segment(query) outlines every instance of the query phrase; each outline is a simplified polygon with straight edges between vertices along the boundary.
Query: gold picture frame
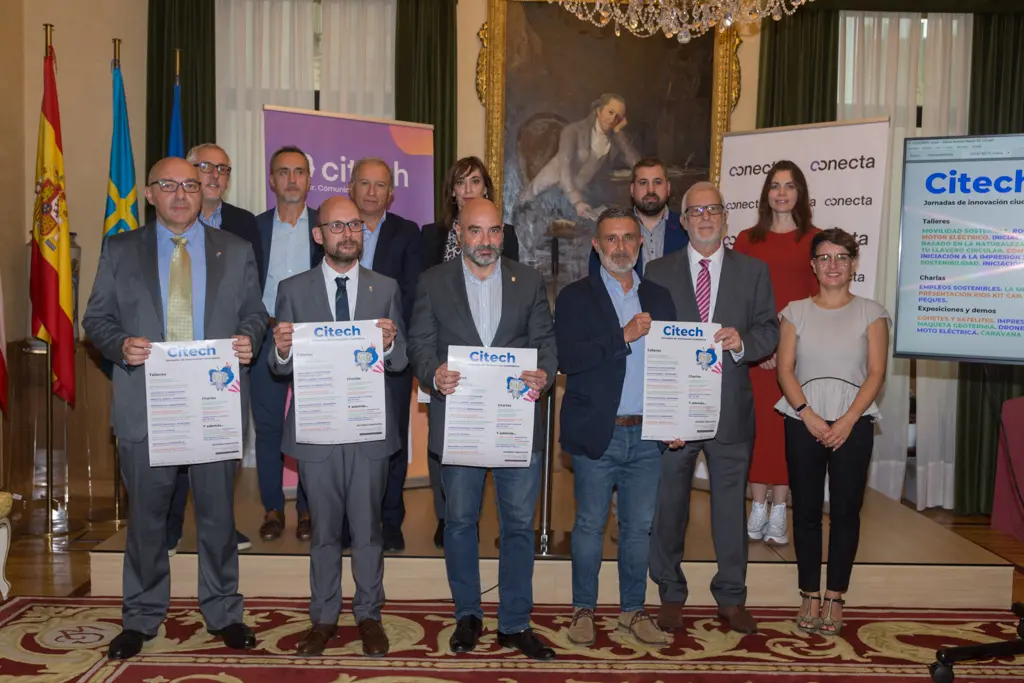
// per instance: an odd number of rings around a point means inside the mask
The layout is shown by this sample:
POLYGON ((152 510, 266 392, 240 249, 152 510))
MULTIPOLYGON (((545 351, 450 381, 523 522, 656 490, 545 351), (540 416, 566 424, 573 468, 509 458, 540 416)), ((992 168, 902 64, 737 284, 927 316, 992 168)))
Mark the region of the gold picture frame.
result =
MULTIPOLYGON (((507 6, 509 2, 546 2, 546 0, 489 0, 488 21, 483 24, 477 34, 482 44, 477 61, 477 94, 485 108, 486 130, 485 162, 494 181, 495 196, 493 200, 498 207, 502 206, 502 195, 504 184, 504 153, 506 80, 505 75, 507 6)), ((714 45, 710 155, 710 179, 717 185, 720 175, 722 143, 723 135, 730 130, 730 117, 738 102, 740 91, 740 72, 738 49, 742 41, 735 26, 723 31, 716 31, 714 45)), ((653 36, 647 40, 669 40, 661 36, 653 36)))

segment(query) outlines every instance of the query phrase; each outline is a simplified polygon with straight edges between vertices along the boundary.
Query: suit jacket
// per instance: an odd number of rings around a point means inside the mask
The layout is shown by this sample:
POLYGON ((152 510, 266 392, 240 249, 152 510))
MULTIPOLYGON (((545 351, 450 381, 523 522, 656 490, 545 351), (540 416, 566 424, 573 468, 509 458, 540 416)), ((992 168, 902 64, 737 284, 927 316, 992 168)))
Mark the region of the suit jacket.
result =
POLYGON ((402 309, 405 316, 404 321, 407 330, 410 322, 417 283, 424 266, 423 247, 422 237, 417 224, 389 211, 383 223, 378 229, 381 230, 374 255, 372 270, 397 281, 401 291, 402 309))
MULTIPOLYGON (((689 242, 688 234, 681 224, 680 214, 669 210, 665 228, 663 257, 685 248, 689 242)), ((592 248, 588 268, 591 273, 600 272, 601 265, 599 256, 596 250, 592 248)), ((635 267, 636 272, 643 277, 644 271, 644 252, 641 248, 640 256, 635 267)))
MULTIPOLYGON (((263 262, 262 266, 261 291, 265 289, 266 279, 269 267, 272 246, 273 224, 276 207, 268 210, 256 216, 257 223, 262 243, 262 254, 263 262)), ((311 232, 318 222, 317 211, 307 206, 307 214, 309 230, 310 254, 310 268, 318 266, 323 257, 323 247, 316 243, 311 232)))
MULTIPOLYGON (((111 422, 116 436, 129 442, 140 442, 147 438, 146 375, 143 366, 128 366, 123 363, 122 346, 127 337, 144 337, 153 342, 165 341, 165 325, 158 266, 156 226, 150 225, 137 230, 112 236, 104 242, 96 277, 83 320, 83 328, 95 347, 113 363, 113 396, 111 422)), ((225 231, 207 227, 204 231, 206 244, 206 282, 204 330, 206 339, 222 339, 244 334, 252 340, 254 359, 258 352, 268 324, 268 315, 262 302, 256 261, 252 249, 246 242, 225 231)), ((248 372, 240 374, 243 432, 247 423, 249 393, 248 372)))
MULTIPOLYGON (((420 386, 425 389, 432 388, 436 369, 447 360, 449 346, 483 346, 471 314, 461 259, 455 259, 425 271, 420 279, 409 334, 409 357, 420 386)), ((502 257, 502 310, 492 347, 533 348, 538 349, 538 367, 547 373, 546 391, 553 384, 557 370, 557 354, 551 312, 542 277, 538 271, 502 257)), ((445 396, 431 389, 431 400, 429 404, 429 451, 443 454, 445 420, 445 396)), ((536 406, 533 450, 539 450, 543 446, 544 424, 538 400, 536 406)))
MULTIPOLYGON (((772 355, 779 341, 779 326, 767 264, 723 246, 724 254, 712 322, 737 329, 744 346, 744 358, 737 364, 729 352, 723 353, 722 404, 716 440, 725 443, 739 443, 753 440, 755 428, 753 399, 748 364, 772 355)), ((679 321, 700 321, 689 262, 688 250, 682 250, 649 263, 645 278, 670 290, 679 321)))
MULTIPOLYGON (((626 359, 632 349, 624 342, 623 329, 600 272, 592 272, 588 276, 565 287, 558 296, 556 307, 555 329, 560 370, 567 375, 566 389, 562 400, 560 414, 560 443, 567 452, 598 459, 604 454, 612 437, 626 372, 626 359)), ((653 320, 676 321, 676 312, 669 291, 647 280, 641 280, 638 288, 641 310, 650 314, 653 320)))
MULTIPOLYGON (((444 262, 444 255, 450 227, 443 223, 438 222, 425 225, 422 229, 425 259, 425 267, 429 268, 444 262)), ((519 244, 514 225, 504 224, 504 240, 502 256, 514 261, 519 262, 519 244)))
MULTIPOLYGON (((395 322, 398 332, 391 353, 384 357, 385 369, 393 371, 402 371, 407 365, 405 330, 402 320, 400 293, 397 282, 390 278, 360 267, 354 320, 387 318, 395 322)), ((329 300, 321 269, 317 267, 280 282, 276 303, 277 320, 296 323, 333 321, 333 301, 329 300)), ((385 382, 386 429, 384 440, 346 445, 348 449, 359 455, 377 459, 388 458, 401 447, 401 437, 396 420, 396 408, 392 394, 391 383, 385 382)), ((342 445, 316 445, 297 442, 294 399, 288 410, 282 436, 282 450, 300 460, 321 462, 331 455, 342 455, 342 445)), ((292 374, 292 362, 279 363, 274 349, 267 353, 270 370, 274 375, 285 376, 292 374)))
POLYGON ((249 211, 222 201, 221 214, 221 229, 233 234, 249 242, 253 249, 259 271, 261 289, 265 286, 266 272, 262 239, 255 215, 249 211))

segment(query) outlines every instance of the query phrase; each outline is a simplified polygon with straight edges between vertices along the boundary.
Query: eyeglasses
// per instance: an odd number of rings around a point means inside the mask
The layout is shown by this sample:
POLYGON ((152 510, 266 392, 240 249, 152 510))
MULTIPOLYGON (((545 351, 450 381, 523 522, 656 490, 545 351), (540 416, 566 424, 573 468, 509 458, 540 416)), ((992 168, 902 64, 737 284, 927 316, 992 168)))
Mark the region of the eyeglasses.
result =
POLYGON ((848 253, 840 253, 835 255, 825 254, 820 254, 813 257, 813 260, 817 262, 819 265, 826 266, 834 261, 838 265, 848 265, 852 260, 852 256, 848 253))
POLYGON ((347 230, 351 233, 357 233, 362 231, 364 223, 362 220, 355 220, 347 222, 336 221, 320 224, 316 226, 322 230, 328 230, 333 234, 340 234, 347 230))
POLYGON ((692 218, 698 218, 706 214, 713 216, 717 216, 723 214, 726 208, 721 204, 711 204, 713 205, 699 206, 692 206, 687 208, 684 212, 687 217, 692 218))
POLYGON ((169 193, 175 193, 180 186, 186 193, 198 193, 202 188, 202 184, 197 180, 190 179, 179 182, 172 179, 160 179, 149 183, 150 186, 157 185, 162 192, 169 193))
POLYGON ((224 176, 230 175, 232 168, 230 165, 224 164, 216 164, 206 161, 201 161, 193 165, 203 173, 209 174, 216 170, 219 175, 224 176))

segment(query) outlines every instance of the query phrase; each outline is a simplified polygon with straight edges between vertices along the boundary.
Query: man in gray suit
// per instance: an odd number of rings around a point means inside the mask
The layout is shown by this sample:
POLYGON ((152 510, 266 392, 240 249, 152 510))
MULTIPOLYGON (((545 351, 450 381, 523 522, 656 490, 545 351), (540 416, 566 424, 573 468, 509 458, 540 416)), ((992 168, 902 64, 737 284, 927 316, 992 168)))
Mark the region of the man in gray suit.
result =
MULTIPOLYGON (((539 393, 552 387, 557 369, 557 357, 550 306, 541 276, 536 270, 501 257, 504 229, 500 213, 488 199, 474 199, 463 206, 457 230, 463 257, 432 268, 421 275, 409 333, 409 355, 421 387, 433 387, 429 409, 429 451, 444 453, 445 397, 458 390, 459 373, 448 369, 447 359, 449 346, 537 348, 539 369, 521 373, 526 385, 539 393)), ((494 468, 493 476, 501 518, 499 565, 498 643, 515 649, 534 659, 552 659, 556 654, 530 630, 534 552, 534 514, 539 488, 543 426, 539 401, 536 409, 532 461, 526 468, 494 468)), ((446 495, 445 562, 458 624, 450 640, 451 651, 458 653, 474 650, 482 631, 478 525, 487 468, 443 465, 442 474, 446 495)))
MULTIPOLYGON (((341 608, 342 538, 343 519, 348 518, 352 536, 352 568, 356 589, 352 602, 364 653, 369 656, 386 656, 390 645, 381 623, 383 560, 383 538, 381 528, 381 508, 388 475, 390 457, 401 445, 395 401, 409 398, 392 395, 391 383, 385 383, 386 419, 385 437, 381 440, 351 444, 317 445, 297 442, 295 401, 288 410, 282 440, 285 450, 297 460, 312 515, 310 629, 296 648, 299 655, 314 656, 322 654, 329 640, 335 636, 341 608)), ((293 323, 379 320, 376 326, 382 329, 384 369, 399 372, 408 365, 402 322, 400 289, 396 281, 359 265, 363 249, 363 225, 356 205, 345 196, 335 196, 322 203, 318 213, 320 223, 313 228, 313 239, 325 249, 320 266, 280 282, 276 302, 277 325, 274 330, 275 349, 268 353, 269 370, 279 377, 291 376, 293 323)))
MULTIPOLYGON (((156 224, 109 238, 104 244, 92 293, 83 320, 84 331, 98 350, 113 363, 112 425, 119 442, 121 472, 131 503, 123 572, 123 631, 109 645, 108 658, 125 659, 140 653, 144 642, 155 637, 168 609, 170 589, 169 560, 165 544, 166 522, 176 481, 178 467, 152 467, 149 463, 145 371, 142 367, 149 355, 152 341, 183 341, 234 338, 233 347, 240 364, 249 364, 257 352, 269 320, 261 299, 258 272, 252 246, 228 232, 202 226, 198 219, 201 203, 201 185, 196 168, 184 159, 170 158, 158 162, 150 172, 145 197, 156 210, 156 224)), ((250 649, 255 646, 254 632, 242 623, 243 600, 238 591, 238 556, 233 509, 236 461, 230 460, 190 466, 189 474, 196 512, 199 570, 198 601, 209 632, 221 636, 229 648, 250 649)), ((248 374, 241 373, 242 405, 248 401, 248 374)))
POLYGON ((661 476, 650 550, 650 574, 658 586, 662 603, 657 624, 664 630, 677 630, 683 627, 682 608, 689 592, 681 567, 693 476, 697 455, 703 450, 710 472, 713 540, 719 569, 710 586, 718 606, 718 613, 738 633, 756 633, 756 622, 745 608, 746 594, 747 538, 745 528, 745 495, 754 436, 754 409, 747 362, 770 356, 779 341, 779 328, 767 264, 723 247, 722 240, 726 230, 727 214, 720 191, 711 183, 698 182, 689 189, 683 199, 683 224, 689 236, 689 247, 648 264, 645 278, 670 290, 679 320, 713 322, 723 326, 715 336, 725 352, 723 359, 721 415, 714 439, 674 445, 662 455, 661 476))

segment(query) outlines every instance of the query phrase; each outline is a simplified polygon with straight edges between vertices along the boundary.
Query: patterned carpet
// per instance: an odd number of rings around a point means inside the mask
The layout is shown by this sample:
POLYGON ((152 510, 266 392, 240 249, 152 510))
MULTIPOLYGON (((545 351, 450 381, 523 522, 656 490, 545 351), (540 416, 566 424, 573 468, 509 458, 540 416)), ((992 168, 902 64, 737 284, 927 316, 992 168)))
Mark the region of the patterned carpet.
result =
MULTIPOLYGON (((493 607, 489 608, 482 644, 473 655, 452 656, 446 644, 454 626, 449 603, 427 602, 393 603, 386 607, 385 623, 391 642, 391 656, 376 661, 363 657, 351 615, 344 615, 338 639, 322 658, 304 659, 293 656, 294 647, 309 623, 302 600, 247 600, 246 621, 256 630, 259 649, 238 655, 207 634, 194 600, 175 600, 159 638, 147 643, 142 655, 127 662, 108 662, 104 656, 107 643, 120 631, 120 602, 110 598, 15 598, 0 608, 0 683, 62 683, 68 681, 135 683, 170 683, 180 681, 346 683, 694 683, 700 681, 719 683, 806 683, 862 681, 881 683, 929 681, 927 670, 938 647, 1013 638, 1016 626, 1009 612, 849 609, 842 638, 804 635, 794 628, 790 610, 757 609, 762 633, 748 637, 728 632, 707 607, 688 610, 687 633, 677 634, 671 647, 659 651, 638 646, 631 638, 615 632, 615 610, 599 609, 599 640, 592 648, 575 648, 567 641, 568 608, 540 605, 534 612, 534 626, 559 650, 556 661, 538 664, 496 646, 493 607)), ((1024 676, 1024 659, 958 665, 957 682, 1020 681, 1024 676)))

